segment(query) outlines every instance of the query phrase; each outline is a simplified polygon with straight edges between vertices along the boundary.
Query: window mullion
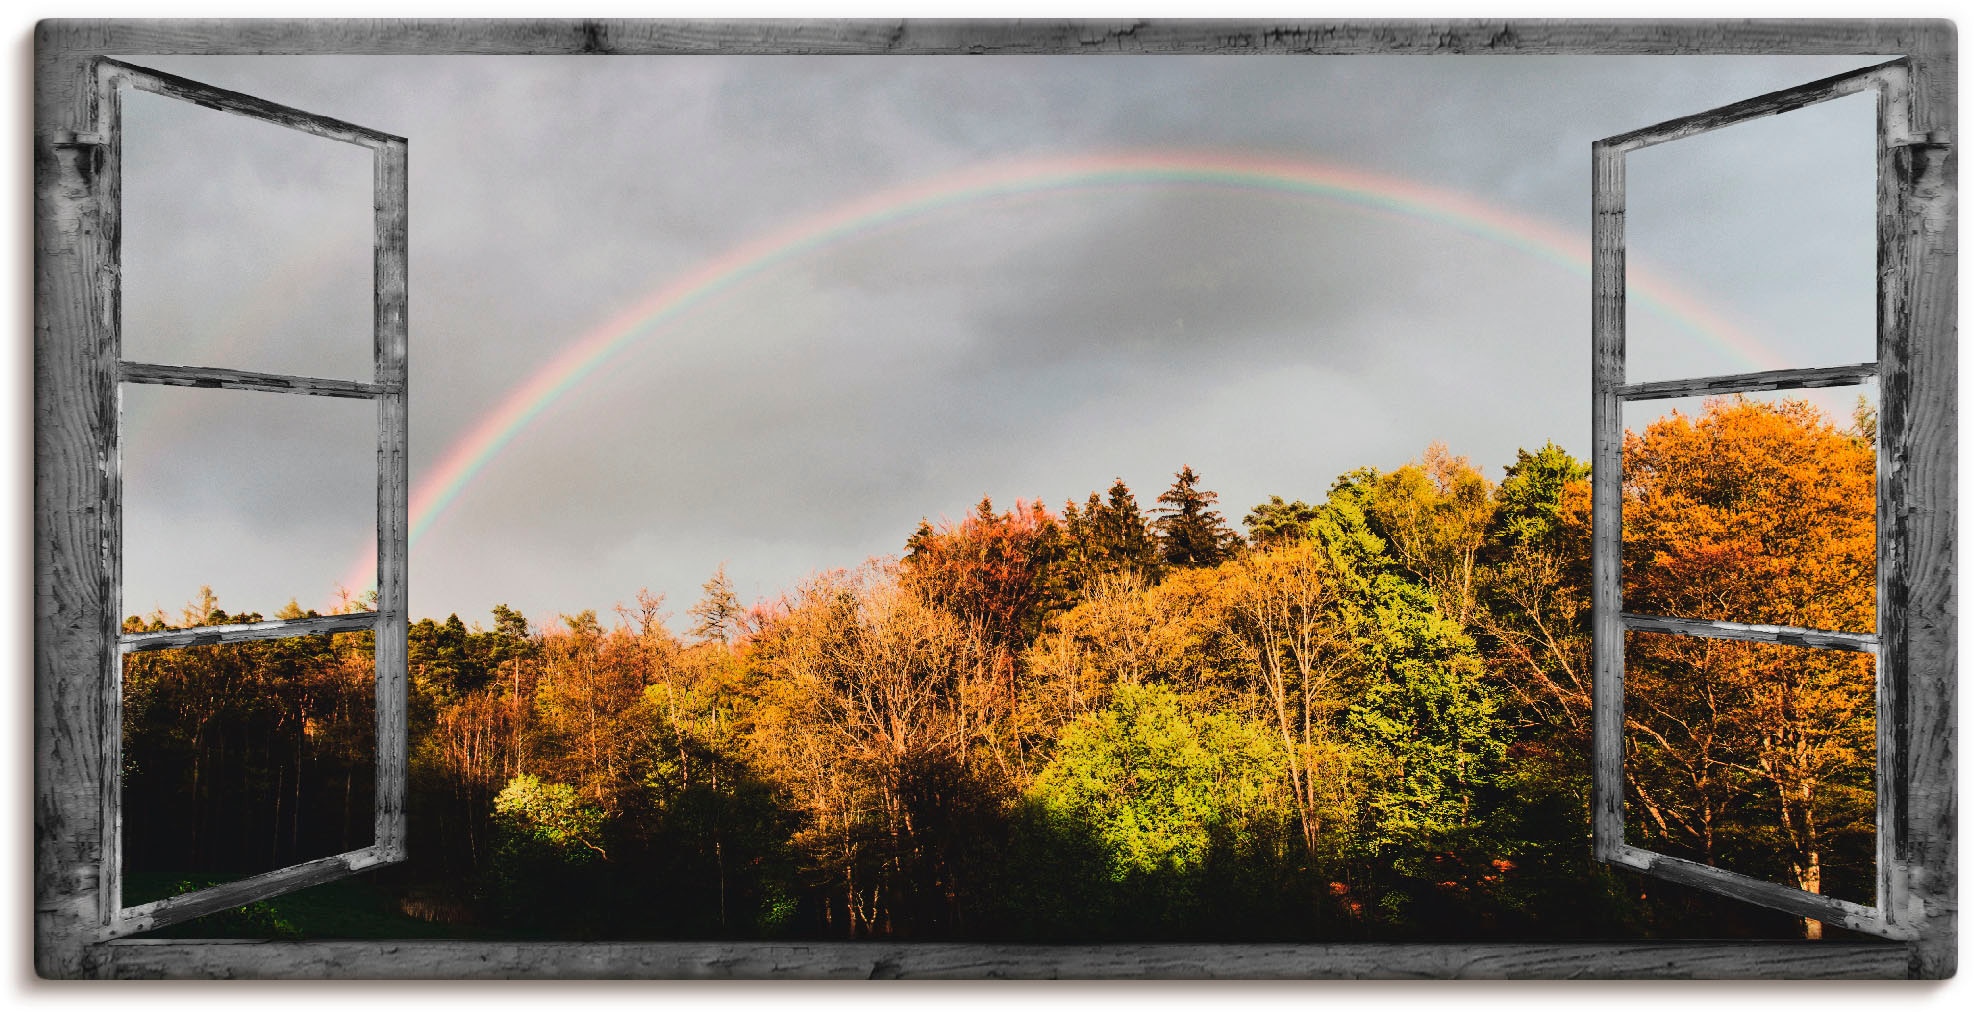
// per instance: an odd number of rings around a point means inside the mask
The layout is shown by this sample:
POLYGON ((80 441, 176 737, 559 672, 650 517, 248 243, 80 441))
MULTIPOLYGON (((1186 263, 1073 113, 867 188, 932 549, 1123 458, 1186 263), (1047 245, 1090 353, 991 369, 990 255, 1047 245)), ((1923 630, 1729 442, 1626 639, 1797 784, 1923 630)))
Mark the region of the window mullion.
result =
POLYGON ((1877 653, 1877 635, 1800 627, 1685 618, 1625 612, 1621 614, 1621 624, 1627 631, 1650 632, 1708 638, 1770 643, 1799 647, 1877 653))
POLYGON ((1773 370, 1760 372, 1626 384, 1618 390, 1618 396, 1625 401, 1681 398, 1856 385, 1875 379, 1878 367, 1876 361, 1844 366, 1773 370))
POLYGON ((395 388, 380 383, 279 374, 222 368, 125 362, 119 362, 119 380, 129 383, 357 398, 376 398, 394 392, 395 388))
POLYGON ((164 630, 155 632, 127 633, 120 636, 119 642, 122 653, 237 643, 258 640, 293 638, 314 635, 373 630, 378 616, 370 611, 343 614, 164 630))

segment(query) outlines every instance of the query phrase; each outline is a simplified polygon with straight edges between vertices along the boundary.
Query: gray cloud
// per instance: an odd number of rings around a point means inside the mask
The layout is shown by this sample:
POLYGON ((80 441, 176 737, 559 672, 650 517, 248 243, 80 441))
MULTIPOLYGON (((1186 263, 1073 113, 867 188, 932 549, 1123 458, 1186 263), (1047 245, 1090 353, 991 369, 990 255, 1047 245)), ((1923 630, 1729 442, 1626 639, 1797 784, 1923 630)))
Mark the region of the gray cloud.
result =
MULTIPOLYGON (((503 600, 538 618, 664 589, 681 610, 725 559, 744 594, 771 593, 813 570, 897 549, 919 516, 960 516, 979 496, 1075 498, 1122 475, 1148 502, 1185 461, 1206 473, 1233 518, 1269 493, 1315 498, 1343 469, 1401 463, 1438 438, 1492 469, 1549 437, 1586 452, 1587 282, 1559 266, 1433 223, 1311 201, 1189 188, 1043 194, 955 207, 804 255, 736 285, 641 339, 543 414, 475 481, 414 551, 414 611, 478 617, 503 600)), ((1340 164, 1450 188, 1577 233, 1586 228, 1589 140, 1871 61, 1803 58, 985 58, 350 58, 143 58, 147 64, 411 137, 415 479, 517 383, 642 297, 742 243, 849 200, 989 161, 1134 148, 1233 149, 1340 164)), ((133 178, 129 255, 134 353, 203 355, 200 321, 233 320, 226 365, 346 374, 366 361, 362 281, 342 259, 307 255, 364 241, 348 151, 306 137, 272 141, 199 108, 133 101, 133 139, 176 154, 133 178)), ((1848 109, 1800 113, 1696 147, 1646 153, 1630 181, 1641 202, 1640 251, 1726 312, 1762 321, 1816 355, 1843 354, 1866 292, 1857 201, 1865 178, 1848 109)), ((323 598, 362 546, 370 521, 340 490, 365 470, 363 451, 279 452, 328 440, 332 424, 160 406, 133 441, 130 600, 171 605, 207 581, 236 609, 323 598), (185 467, 175 442, 250 441, 260 455, 252 475, 185 467), (137 551, 136 542, 227 547, 137 551)), ((1681 330, 1650 318, 1632 324, 1671 370, 1718 361, 1681 330)))

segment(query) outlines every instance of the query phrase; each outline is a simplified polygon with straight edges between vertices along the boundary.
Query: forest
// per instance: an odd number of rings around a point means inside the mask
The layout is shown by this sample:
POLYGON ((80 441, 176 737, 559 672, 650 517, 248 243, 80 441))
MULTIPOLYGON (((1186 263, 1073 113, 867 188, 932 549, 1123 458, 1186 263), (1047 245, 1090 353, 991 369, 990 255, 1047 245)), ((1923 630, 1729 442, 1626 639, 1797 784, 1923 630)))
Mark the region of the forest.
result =
MULTIPOLYGON (((983 501, 958 521, 920 522, 896 555, 813 576, 772 599, 743 603, 719 569, 673 627, 666 602, 642 590, 608 617, 585 610, 539 628, 503 605, 483 624, 421 618, 410 626, 410 861, 364 875, 389 924, 462 937, 1248 941, 1651 937, 1822 937, 1822 926, 1595 865, 1589 842, 1589 467, 1550 441, 1490 475, 1439 443, 1400 467, 1351 470, 1310 501, 1273 496, 1229 520, 1205 477, 1186 465, 1146 508, 1120 479, 1078 502, 983 501)), ((126 903, 367 845, 371 840, 373 710, 369 632, 127 654, 123 680, 126 903)), ((1627 642, 1626 813, 1630 843, 1849 899, 1874 897, 1874 657, 1862 654, 1631 632, 1627 642)), ((1845 427, 1805 401, 1728 398, 1662 417, 1627 437, 1623 457, 1625 610, 1861 632, 1875 631, 1875 414, 1865 405, 1845 427)), ((181 930, 289 937, 366 930, 304 923, 271 900, 181 930)), ((126 631, 250 621, 202 590, 181 616, 131 616, 126 631)))

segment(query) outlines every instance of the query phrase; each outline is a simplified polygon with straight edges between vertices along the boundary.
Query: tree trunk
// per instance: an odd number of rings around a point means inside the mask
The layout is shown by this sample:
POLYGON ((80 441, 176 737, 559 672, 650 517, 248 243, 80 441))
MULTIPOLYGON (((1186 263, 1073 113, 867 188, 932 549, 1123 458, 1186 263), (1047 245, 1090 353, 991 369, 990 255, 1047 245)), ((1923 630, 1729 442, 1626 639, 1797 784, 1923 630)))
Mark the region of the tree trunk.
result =
MULTIPOLYGON (((1811 847, 1805 854, 1798 878, 1800 889, 1810 893, 1820 893, 1822 887, 1819 853, 1811 847)), ((1823 923, 1810 917, 1803 921, 1804 939, 1818 940, 1823 937, 1823 923)))

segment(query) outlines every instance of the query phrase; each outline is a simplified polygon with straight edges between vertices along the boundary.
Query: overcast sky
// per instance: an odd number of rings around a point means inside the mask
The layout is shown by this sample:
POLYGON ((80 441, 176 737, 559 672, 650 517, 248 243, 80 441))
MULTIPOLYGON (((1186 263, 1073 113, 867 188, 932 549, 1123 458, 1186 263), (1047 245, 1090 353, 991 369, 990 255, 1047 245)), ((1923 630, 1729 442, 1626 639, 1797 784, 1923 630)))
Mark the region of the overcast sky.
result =
MULTIPOLYGON (((722 562, 746 599, 773 594, 811 572, 897 551, 920 518, 961 517, 979 498, 1080 498, 1122 476, 1147 506, 1185 462, 1203 474, 1232 521, 1270 493, 1314 500, 1346 469, 1402 464, 1439 439, 1497 476, 1522 445, 1588 450, 1588 282, 1561 264, 1447 223, 1329 200, 1194 186, 1141 185, 962 202, 779 263, 650 331, 542 413, 479 473, 412 549, 413 615, 482 620, 503 601, 538 621, 660 590, 678 614, 722 562)), ((1877 61, 1863 59, 1670 57, 504 58, 140 58, 134 61, 411 138, 412 456, 415 488, 475 423, 564 349, 672 281, 764 235, 887 189, 1026 158, 1182 149, 1311 161, 1446 190, 1578 237, 1588 230, 1590 140, 1877 61)), ((358 378, 369 374, 369 165, 367 152, 144 94, 126 98, 125 352, 128 358, 358 378)), ((1654 270, 1737 326, 1760 353, 1742 359, 1651 313, 1631 312, 1632 380, 1873 358, 1873 108, 1860 96, 1631 156, 1630 265, 1654 270)), ((160 388, 125 388, 126 612, 175 611, 204 582, 233 610, 324 604, 371 540, 373 412, 365 402, 160 388)))

